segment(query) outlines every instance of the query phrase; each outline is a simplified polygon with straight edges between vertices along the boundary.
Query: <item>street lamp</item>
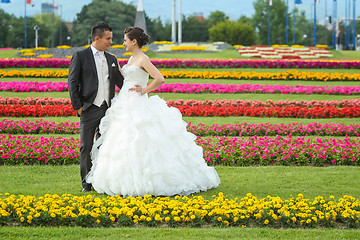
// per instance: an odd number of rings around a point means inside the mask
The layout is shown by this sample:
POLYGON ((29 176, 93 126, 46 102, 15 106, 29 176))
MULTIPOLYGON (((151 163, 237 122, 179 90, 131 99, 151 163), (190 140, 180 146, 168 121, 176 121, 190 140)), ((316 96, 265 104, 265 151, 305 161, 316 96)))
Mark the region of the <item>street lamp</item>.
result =
POLYGON ((59 29, 60 27, 59 33, 60 37, 59 38, 59 45, 62 45, 62 5, 59 5, 60 9, 60 24, 59 29))
POLYGON ((306 35, 308 34, 304 34, 303 37, 304 41, 304 45, 306 45, 306 44, 307 40, 306 42, 308 36, 306 35))
POLYGON ((70 42, 71 38, 70 36, 67 36, 68 44, 68 46, 70 46, 70 42))
POLYGON ((34 25, 35 35, 35 48, 38 48, 38 30, 40 30, 40 28, 36 25, 35 27, 34 25))

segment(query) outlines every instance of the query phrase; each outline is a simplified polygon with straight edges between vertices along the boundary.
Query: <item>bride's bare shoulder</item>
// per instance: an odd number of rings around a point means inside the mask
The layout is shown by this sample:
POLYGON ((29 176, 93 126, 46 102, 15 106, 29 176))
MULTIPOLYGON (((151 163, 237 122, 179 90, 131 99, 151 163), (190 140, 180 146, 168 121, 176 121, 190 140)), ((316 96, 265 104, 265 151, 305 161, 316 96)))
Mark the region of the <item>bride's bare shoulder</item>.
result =
POLYGON ((142 53, 140 60, 140 61, 142 65, 146 64, 150 62, 150 59, 147 55, 143 54, 142 53))

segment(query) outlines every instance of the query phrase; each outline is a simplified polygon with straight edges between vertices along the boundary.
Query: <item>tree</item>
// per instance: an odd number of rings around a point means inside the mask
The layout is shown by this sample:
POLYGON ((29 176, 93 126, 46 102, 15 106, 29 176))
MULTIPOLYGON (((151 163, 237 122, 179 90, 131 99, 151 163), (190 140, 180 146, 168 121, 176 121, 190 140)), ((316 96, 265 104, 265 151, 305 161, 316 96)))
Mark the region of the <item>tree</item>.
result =
POLYGON ((152 41, 170 41, 171 39, 171 24, 170 22, 163 24, 160 18, 160 16, 152 21, 147 22, 147 28, 152 41))
MULTIPOLYGON (((34 16, 36 23, 35 25, 31 27, 31 30, 34 31, 33 28, 36 24, 40 29, 38 32, 39 36, 39 46, 53 47, 57 46, 59 42, 57 36, 56 38, 56 33, 59 28, 60 24, 62 24, 61 20, 59 16, 55 16, 52 14, 46 13, 42 13, 44 14, 39 14, 34 16)), ((34 40, 31 41, 34 42, 34 40)))
POLYGON ((245 16, 246 15, 242 15, 239 19, 238 22, 247 24, 252 25, 253 25, 253 19, 245 16))
POLYGON ((222 12, 217 10, 218 11, 211 12, 211 13, 208 18, 208 21, 211 26, 213 26, 217 24, 219 22, 223 22, 229 19, 229 18, 226 14, 222 12))
POLYGON ((211 28, 209 29, 210 41, 219 41, 228 42, 228 43, 233 45, 235 44, 252 45, 255 43, 256 37, 254 28, 250 25, 245 23, 236 22, 228 20, 224 22, 220 22, 211 28))
MULTIPOLYGON (((23 17, 18 18, 14 17, 12 17, 8 23, 9 28, 9 32, 6 36, 6 40, 5 41, 8 47, 12 47, 17 48, 17 47, 24 48, 25 46, 25 31, 24 22, 25 22, 23 17)), ((27 48, 35 46, 34 45, 34 41, 31 40, 35 38, 35 33, 33 29, 33 27, 37 24, 34 18, 32 17, 27 17, 26 25, 27 29, 27 48)))
POLYGON ((91 28, 96 24, 102 22, 109 24, 112 28, 113 32, 113 40, 114 44, 121 44, 123 41, 123 31, 126 27, 133 26, 135 22, 136 9, 134 5, 124 3, 119 1, 111 0, 93 0, 90 4, 83 6, 81 12, 77 14, 77 20, 74 21, 74 26, 72 31, 71 36, 72 45, 77 46, 85 45, 91 42, 91 28))
MULTIPOLYGON (((271 40, 270 44, 281 44, 285 43, 286 33, 286 7, 285 3, 281 0, 272 0, 273 4, 270 8, 270 25, 271 40)), ((255 13, 253 17, 253 23, 258 34, 258 38, 259 44, 267 44, 268 34, 268 8, 269 0, 257 0, 252 4, 254 5, 255 13)))
POLYGON ((4 10, 0 9, 0 17, 1 21, 0 30, 0 47, 12 47, 16 46, 14 45, 10 42, 9 41, 7 36, 8 36, 11 30, 11 23, 14 16, 12 15, 7 14, 4 10))
POLYGON ((182 35, 182 40, 185 42, 205 42, 209 40, 209 34, 208 30, 210 26, 209 22, 205 19, 201 18, 198 18, 194 16, 189 16, 191 17, 183 17, 182 26, 183 27, 182 31, 183 37, 182 35))
POLYGON ((58 26, 55 35, 55 44, 56 46, 63 45, 67 45, 68 43, 67 36, 69 36, 69 32, 64 22, 61 22, 58 26))

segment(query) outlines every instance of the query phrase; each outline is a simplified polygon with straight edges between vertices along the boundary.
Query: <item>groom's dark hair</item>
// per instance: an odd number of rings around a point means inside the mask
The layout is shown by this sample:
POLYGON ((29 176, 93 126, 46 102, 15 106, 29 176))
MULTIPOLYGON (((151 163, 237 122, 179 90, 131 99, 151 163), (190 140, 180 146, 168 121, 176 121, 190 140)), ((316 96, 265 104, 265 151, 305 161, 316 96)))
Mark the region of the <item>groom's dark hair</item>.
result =
POLYGON ((105 31, 112 31, 112 29, 108 24, 102 23, 98 23, 97 25, 93 26, 93 27, 91 31, 92 41, 94 40, 96 36, 99 36, 101 39, 102 37, 103 36, 105 31))

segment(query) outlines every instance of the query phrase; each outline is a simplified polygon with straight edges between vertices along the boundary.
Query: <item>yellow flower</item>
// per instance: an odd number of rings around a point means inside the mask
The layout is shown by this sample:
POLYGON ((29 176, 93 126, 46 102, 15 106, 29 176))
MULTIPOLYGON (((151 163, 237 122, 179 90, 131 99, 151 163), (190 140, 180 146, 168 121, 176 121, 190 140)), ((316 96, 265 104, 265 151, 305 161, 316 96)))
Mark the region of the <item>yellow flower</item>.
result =
POLYGON ((171 49, 169 50, 174 51, 184 51, 195 50, 199 50, 203 51, 207 48, 206 47, 196 46, 174 46, 169 48, 171 49))
POLYGON ((71 47, 72 46, 64 45, 60 45, 62 46, 57 46, 58 49, 70 49, 71 47))
POLYGON ((266 219, 264 222, 264 223, 266 226, 269 222, 270 221, 266 219))
POLYGON ((113 45, 110 47, 115 48, 124 48, 125 46, 121 44, 117 44, 119 45, 113 45))

